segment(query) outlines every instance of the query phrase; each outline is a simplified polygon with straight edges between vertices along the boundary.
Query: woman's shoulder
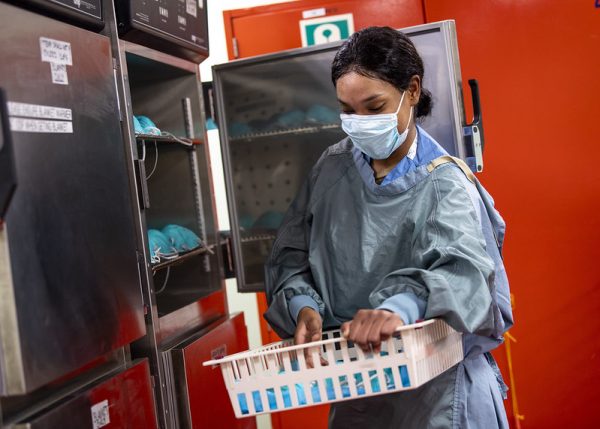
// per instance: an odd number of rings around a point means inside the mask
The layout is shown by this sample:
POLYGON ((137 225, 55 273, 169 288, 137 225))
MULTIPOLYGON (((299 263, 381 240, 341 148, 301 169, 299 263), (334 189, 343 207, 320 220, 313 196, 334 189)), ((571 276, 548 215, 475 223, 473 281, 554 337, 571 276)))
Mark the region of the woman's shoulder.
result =
POLYGON ((312 175, 319 174, 325 165, 331 166, 336 164, 343 165, 347 165, 347 159, 352 157, 352 151, 353 145, 350 139, 347 137, 326 148, 323 152, 318 160, 313 167, 312 171, 312 175))

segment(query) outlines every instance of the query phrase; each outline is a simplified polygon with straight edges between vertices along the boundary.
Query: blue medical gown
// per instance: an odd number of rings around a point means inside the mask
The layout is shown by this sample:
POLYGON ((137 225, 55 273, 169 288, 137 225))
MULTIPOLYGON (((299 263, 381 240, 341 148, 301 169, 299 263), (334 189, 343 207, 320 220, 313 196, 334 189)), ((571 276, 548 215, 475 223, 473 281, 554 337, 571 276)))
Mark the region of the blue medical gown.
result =
POLYGON ((333 404, 330 416, 330 428, 376 427, 381 428, 485 428, 508 427, 502 402, 505 386, 489 352, 502 342, 502 335, 512 324, 509 288, 501 257, 505 226, 489 195, 477 180, 471 182, 455 164, 449 163, 428 171, 429 163, 447 152, 419 126, 417 154, 414 159, 404 158, 380 186, 375 183, 372 170, 365 156, 347 138, 327 149, 312 170, 285 217, 266 265, 266 286, 269 305, 265 317, 281 337, 292 337, 296 326, 289 309, 289 302, 296 296, 309 297, 322 316, 324 329, 332 329, 349 320, 362 308, 377 308, 392 300, 400 307, 416 300, 422 303, 422 318, 442 318, 457 330, 464 333, 465 360, 435 379, 415 390, 333 404))

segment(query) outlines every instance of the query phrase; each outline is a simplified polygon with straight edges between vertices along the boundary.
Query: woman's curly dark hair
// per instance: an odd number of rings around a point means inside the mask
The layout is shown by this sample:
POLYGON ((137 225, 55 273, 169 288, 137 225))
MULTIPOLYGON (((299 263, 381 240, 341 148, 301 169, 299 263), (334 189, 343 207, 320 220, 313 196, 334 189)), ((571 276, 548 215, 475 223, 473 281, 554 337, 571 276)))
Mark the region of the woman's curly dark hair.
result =
MULTIPOLYGON (((350 72, 355 72, 364 76, 375 78, 388 82, 401 91, 406 90, 413 76, 418 75, 423 83, 424 68, 423 62, 411 40, 403 33, 388 27, 368 27, 353 34, 338 50, 332 64, 332 80, 335 87, 339 78, 350 72)), ((432 108, 432 96, 428 90, 421 88, 421 93, 416 109, 416 117, 423 117, 428 115, 432 108)))

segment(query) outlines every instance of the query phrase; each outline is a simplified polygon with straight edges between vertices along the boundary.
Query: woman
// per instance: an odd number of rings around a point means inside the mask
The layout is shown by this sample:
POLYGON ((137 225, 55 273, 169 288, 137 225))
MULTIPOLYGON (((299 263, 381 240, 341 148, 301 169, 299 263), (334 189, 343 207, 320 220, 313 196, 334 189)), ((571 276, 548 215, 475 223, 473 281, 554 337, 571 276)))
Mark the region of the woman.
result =
POLYGON ((508 285, 500 253, 505 225, 493 206, 492 199, 463 164, 449 161, 445 150, 414 121, 429 114, 432 96, 422 87, 424 70, 422 61, 408 36, 387 27, 371 27, 354 34, 341 46, 332 64, 332 78, 342 110, 342 127, 350 137, 327 149, 319 160, 286 215, 266 267, 266 286, 270 305, 265 317, 281 337, 293 336, 298 344, 320 339, 322 330, 341 326, 345 336, 365 350, 379 348, 382 340, 388 339, 396 327, 422 319, 441 318, 464 335, 465 360, 418 389, 332 404, 329 420, 329 428, 508 428, 502 397, 507 390, 489 351, 501 343, 503 334, 512 324, 508 285))

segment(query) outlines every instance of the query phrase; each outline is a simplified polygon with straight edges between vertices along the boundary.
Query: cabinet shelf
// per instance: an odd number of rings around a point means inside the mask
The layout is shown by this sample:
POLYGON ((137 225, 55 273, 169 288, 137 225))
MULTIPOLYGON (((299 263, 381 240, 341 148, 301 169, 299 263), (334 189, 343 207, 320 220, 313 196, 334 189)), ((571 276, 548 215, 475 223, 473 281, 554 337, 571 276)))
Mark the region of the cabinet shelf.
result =
MULTIPOLYGON (((136 134, 136 140, 140 142, 146 142, 144 141, 163 143, 177 144, 181 144, 176 138, 169 136, 161 136, 146 134, 136 134)), ((199 145, 205 143, 200 139, 189 139, 182 137, 178 137, 178 139, 183 140, 189 140, 195 145, 199 145)))
POLYGON ((180 264, 198 255, 208 253, 212 254, 215 247, 215 244, 207 246, 203 246, 193 250, 180 255, 176 258, 168 260, 152 265, 152 270, 153 274, 159 271, 172 266, 180 264))
POLYGON ((246 237, 243 237, 239 240, 243 243, 249 243, 263 241, 268 241, 277 239, 275 234, 261 234, 259 235, 254 235, 246 237))
POLYGON ((325 124, 323 125, 318 125, 294 128, 279 130, 246 134, 238 136, 234 136, 230 138, 230 141, 250 141, 255 139, 290 135, 309 134, 332 130, 337 131, 341 130, 340 124, 325 124))

